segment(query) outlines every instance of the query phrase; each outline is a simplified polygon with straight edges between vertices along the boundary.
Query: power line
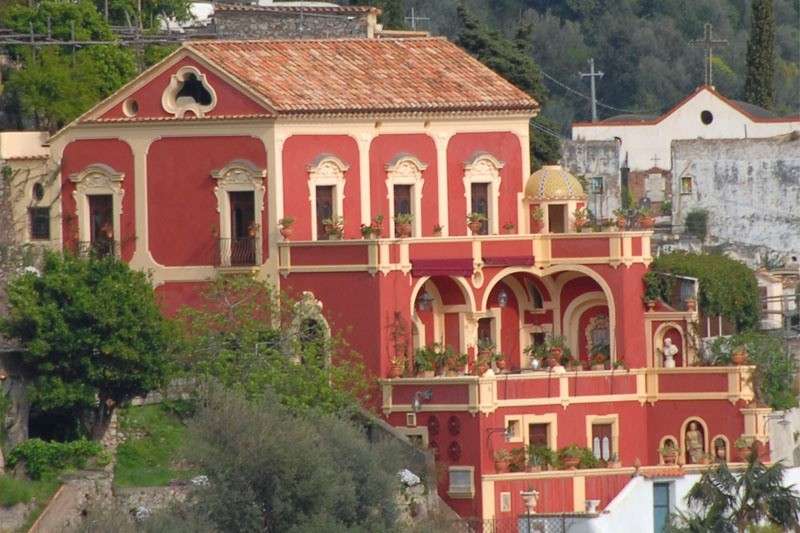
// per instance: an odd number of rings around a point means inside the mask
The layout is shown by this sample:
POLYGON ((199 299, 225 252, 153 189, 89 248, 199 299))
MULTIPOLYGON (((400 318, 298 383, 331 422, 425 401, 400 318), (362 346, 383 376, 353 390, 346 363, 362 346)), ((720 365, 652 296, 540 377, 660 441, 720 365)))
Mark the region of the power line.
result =
MULTIPOLYGON (((569 86, 561 82, 544 71, 540 67, 540 72, 549 80, 566 90, 592 103, 592 98, 569 86)), ((595 99, 597 105, 608 109, 624 113, 637 114, 641 114, 654 113, 651 111, 640 111, 623 109, 615 107, 595 99)))
POLYGON ((531 123, 534 129, 541 131, 541 132, 556 138, 560 140, 566 140, 567 138, 559 133, 537 123, 532 121, 531 123))

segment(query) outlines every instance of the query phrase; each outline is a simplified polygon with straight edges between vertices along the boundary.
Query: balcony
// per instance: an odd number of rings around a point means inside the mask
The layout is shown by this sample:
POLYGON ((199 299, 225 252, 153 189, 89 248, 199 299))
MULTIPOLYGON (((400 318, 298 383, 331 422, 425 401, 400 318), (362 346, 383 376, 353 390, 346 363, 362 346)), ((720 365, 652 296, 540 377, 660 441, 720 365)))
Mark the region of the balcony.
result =
POLYGON ((219 238, 219 252, 217 255, 217 262, 214 266, 223 267, 249 267, 257 265, 260 252, 256 237, 242 237, 240 238, 219 238))
POLYGON ((755 366, 732 366, 725 367, 644 368, 611 370, 558 372, 544 371, 527 372, 480 377, 468 376, 422 378, 401 378, 381 380, 384 413, 411 412, 413 395, 422 388, 432 391, 431 400, 422 404, 422 411, 464 411, 487 414, 502 408, 513 408, 529 406, 560 406, 565 408, 570 405, 614 401, 633 401, 654 403, 660 401, 691 400, 726 400, 734 403, 740 400, 748 403, 754 399, 752 377, 755 366))
POLYGON ((120 257, 120 243, 110 239, 99 239, 92 241, 79 241, 77 247, 77 254, 82 257, 91 257, 100 258, 110 256, 120 257))
POLYGON ((468 275, 487 267, 502 267, 516 265, 537 265, 543 267, 560 264, 608 264, 615 266, 622 264, 645 263, 650 262, 650 231, 626 231, 624 232, 484 235, 365 240, 287 241, 279 243, 279 270, 284 276, 294 272, 361 271, 372 273, 398 270, 416 275, 434 275, 442 270, 468 275))

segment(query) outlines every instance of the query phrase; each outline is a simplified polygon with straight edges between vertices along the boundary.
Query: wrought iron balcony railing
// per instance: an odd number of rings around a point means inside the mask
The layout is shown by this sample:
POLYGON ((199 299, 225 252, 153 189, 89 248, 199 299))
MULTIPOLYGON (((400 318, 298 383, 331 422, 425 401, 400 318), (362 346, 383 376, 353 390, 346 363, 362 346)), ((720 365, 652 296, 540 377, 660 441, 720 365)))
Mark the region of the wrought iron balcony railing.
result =
POLYGON ((219 262, 218 266, 253 266, 257 265, 257 243, 255 237, 244 237, 240 238, 219 238, 219 262))
POLYGON ((103 257, 112 256, 119 257, 120 247, 119 242, 109 239, 100 239, 92 241, 79 241, 77 248, 77 252, 79 256, 88 257, 86 256, 99 257, 103 257))

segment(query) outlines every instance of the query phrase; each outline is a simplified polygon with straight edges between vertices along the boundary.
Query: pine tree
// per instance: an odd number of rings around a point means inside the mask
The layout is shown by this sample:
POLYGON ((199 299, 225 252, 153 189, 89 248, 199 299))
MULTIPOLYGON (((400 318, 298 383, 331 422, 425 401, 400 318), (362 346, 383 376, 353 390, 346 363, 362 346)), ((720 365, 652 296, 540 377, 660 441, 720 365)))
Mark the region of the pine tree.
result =
POLYGON ((774 88, 774 76, 775 54, 774 48, 775 32, 773 4, 773 0, 752 0, 751 25, 747 49, 747 72, 745 86, 745 99, 751 103, 769 109, 773 106, 774 88))
MULTIPOLYGON (((461 2, 458 6, 458 14, 462 28, 458 38, 458 44, 484 64, 537 100, 541 106, 546 99, 547 95, 538 66, 530 55, 531 25, 523 23, 516 30, 513 40, 507 39, 496 30, 491 29, 483 23, 461 2)), ((560 143, 558 138, 531 127, 531 147, 532 163, 535 167, 559 161, 560 156, 560 143)), ((536 123, 554 131, 558 130, 556 124, 537 116, 536 123)))

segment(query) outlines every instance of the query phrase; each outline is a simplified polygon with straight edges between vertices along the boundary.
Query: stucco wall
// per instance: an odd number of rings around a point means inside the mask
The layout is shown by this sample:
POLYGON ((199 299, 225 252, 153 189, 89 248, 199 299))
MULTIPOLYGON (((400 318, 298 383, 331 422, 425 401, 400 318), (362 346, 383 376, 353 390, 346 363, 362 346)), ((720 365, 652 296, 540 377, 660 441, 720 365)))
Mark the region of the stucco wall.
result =
POLYGON ((620 145, 616 140, 564 140, 562 144, 562 166, 577 176, 585 176, 589 187, 593 177, 603 177, 604 190, 602 194, 595 194, 588 190, 588 208, 597 216, 601 218, 607 218, 612 216, 613 211, 620 207, 621 174, 621 162, 620 145))
POLYGON ((673 200, 673 224, 684 224, 687 213, 694 209, 706 209, 709 213, 708 244, 732 244, 743 257, 752 254, 761 246, 783 254, 796 255, 800 252, 800 148, 800 135, 794 134, 765 139, 731 140, 699 140, 673 142, 673 190, 679 190, 681 177, 692 176, 694 184, 692 194, 676 194, 673 200))

